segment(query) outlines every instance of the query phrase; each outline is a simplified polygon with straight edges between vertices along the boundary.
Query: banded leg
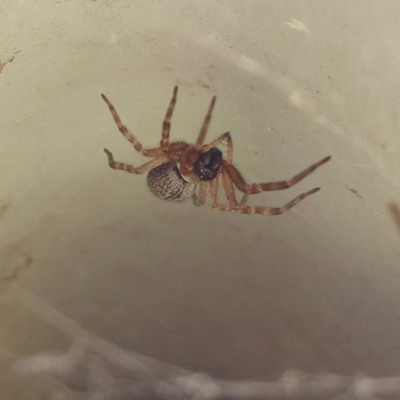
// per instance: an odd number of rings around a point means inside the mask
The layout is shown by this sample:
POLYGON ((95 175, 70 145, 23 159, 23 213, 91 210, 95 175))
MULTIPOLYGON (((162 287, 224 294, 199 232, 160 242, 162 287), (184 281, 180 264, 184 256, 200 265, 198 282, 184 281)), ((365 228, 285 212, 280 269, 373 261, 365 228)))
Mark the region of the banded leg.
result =
POLYGON ((227 172, 223 169, 222 174, 223 186, 228 200, 228 204, 217 204, 216 201, 213 205, 213 208, 222 211, 230 211, 247 214, 255 213, 259 214, 268 215, 279 215, 284 213, 293 207, 305 198, 319 191, 319 188, 316 188, 309 191, 301 194, 283 206, 280 207, 253 206, 242 204, 243 200, 240 204, 237 201, 234 193, 234 189, 233 184, 227 172))
POLYGON ((218 196, 219 182, 220 176, 219 174, 216 178, 210 181, 209 182, 210 187, 209 189, 211 201, 211 207, 214 209, 218 208, 218 204, 217 200, 218 196))
POLYGON ((169 158, 166 156, 161 156, 153 159, 142 165, 138 167, 134 167, 133 165, 119 162, 115 161, 112 154, 109 150, 105 149, 104 150, 107 155, 110 168, 118 170, 122 170, 134 174, 142 174, 147 172, 154 168, 155 168, 169 161, 169 158))
POLYGON ((202 148, 204 141, 208 128, 212 115, 213 110, 216 100, 216 96, 214 96, 211 101, 210 105, 202 125, 200 132, 196 141, 195 148, 196 150, 200 150, 202 148))
POLYGON ((163 150, 167 149, 169 144, 170 128, 172 115, 174 110, 177 99, 178 86, 175 86, 173 91, 173 95, 170 101, 165 117, 163 121, 162 130, 162 138, 160 142, 160 146, 163 150))
POLYGON ((227 155, 227 159, 226 161, 230 164, 232 164, 233 160, 233 144, 230 132, 226 132, 216 139, 210 143, 204 146, 203 147, 202 151, 205 152, 209 151, 212 148, 218 146, 222 141, 226 140, 228 148, 227 155))
POLYGON ((193 201, 194 205, 199 206, 201 206, 205 204, 207 194, 207 190, 209 182, 207 181, 201 181, 198 186, 198 191, 193 198, 193 201))
POLYGON ((231 164, 227 163, 227 161, 223 161, 223 167, 227 172, 230 178, 234 184, 238 189, 244 193, 249 194, 255 194, 259 193, 263 191, 280 190, 288 188, 294 185, 306 177, 314 171, 319 167, 329 161, 332 157, 328 156, 313 164, 301 172, 290 179, 281 181, 262 183, 247 184, 237 169, 231 164))
POLYGON ((161 155, 162 151, 158 148, 150 149, 145 149, 132 133, 122 122, 115 108, 105 95, 101 94, 103 99, 108 106, 108 107, 119 130, 124 136, 134 147, 139 153, 145 156, 150 157, 155 157, 161 155))

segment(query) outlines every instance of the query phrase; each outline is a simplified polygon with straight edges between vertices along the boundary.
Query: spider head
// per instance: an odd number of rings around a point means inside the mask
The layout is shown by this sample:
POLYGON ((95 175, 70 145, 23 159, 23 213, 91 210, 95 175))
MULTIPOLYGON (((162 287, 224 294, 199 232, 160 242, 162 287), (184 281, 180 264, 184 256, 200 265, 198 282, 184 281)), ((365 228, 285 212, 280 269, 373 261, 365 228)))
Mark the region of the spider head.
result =
POLYGON ((222 161, 222 152, 218 148, 214 147, 208 151, 204 153, 200 154, 194 166, 193 172, 200 180, 207 181, 214 179, 217 175, 222 161))

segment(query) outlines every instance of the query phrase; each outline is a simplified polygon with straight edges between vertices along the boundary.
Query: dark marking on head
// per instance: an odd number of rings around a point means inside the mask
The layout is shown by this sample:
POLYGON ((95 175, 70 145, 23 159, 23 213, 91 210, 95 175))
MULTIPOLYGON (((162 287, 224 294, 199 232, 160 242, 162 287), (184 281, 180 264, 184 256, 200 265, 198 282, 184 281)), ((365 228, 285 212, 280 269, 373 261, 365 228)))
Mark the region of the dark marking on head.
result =
POLYGON ((214 179, 217 175, 219 171, 221 165, 222 159, 222 152, 218 148, 214 147, 208 151, 202 154, 201 154, 199 158, 195 164, 193 172, 200 180, 207 181, 214 179))

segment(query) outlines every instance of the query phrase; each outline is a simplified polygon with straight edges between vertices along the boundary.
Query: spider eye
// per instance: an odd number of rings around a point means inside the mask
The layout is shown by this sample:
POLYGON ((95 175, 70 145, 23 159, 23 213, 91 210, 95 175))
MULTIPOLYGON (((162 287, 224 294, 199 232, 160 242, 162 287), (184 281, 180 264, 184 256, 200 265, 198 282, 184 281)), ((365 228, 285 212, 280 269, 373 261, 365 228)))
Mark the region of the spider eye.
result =
POLYGON ((217 175, 221 165, 222 157, 222 153, 219 149, 214 147, 205 153, 201 154, 195 165, 194 169, 194 173, 202 180, 206 181, 214 179, 217 175))

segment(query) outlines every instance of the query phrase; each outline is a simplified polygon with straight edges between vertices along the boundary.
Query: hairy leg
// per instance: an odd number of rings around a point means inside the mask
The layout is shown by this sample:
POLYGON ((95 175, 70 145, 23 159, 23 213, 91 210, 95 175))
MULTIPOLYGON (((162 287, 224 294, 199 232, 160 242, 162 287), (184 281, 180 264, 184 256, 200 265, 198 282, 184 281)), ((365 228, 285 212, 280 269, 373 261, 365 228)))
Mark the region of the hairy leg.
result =
POLYGON ((213 109, 216 101, 216 97, 214 96, 211 101, 210 105, 202 126, 196 142, 195 146, 194 146, 196 150, 200 150, 202 148, 204 141, 208 128, 212 115, 213 109))
POLYGON ((254 194, 259 193, 263 191, 280 190, 288 188, 294 185, 306 177, 319 167, 330 160, 330 155, 313 164, 301 172, 290 179, 281 181, 262 183, 257 183, 249 184, 244 181, 244 179, 237 169, 231 164, 226 161, 223 161, 223 167, 227 172, 230 178, 234 184, 238 189, 244 193, 250 194, 254 194))
POLYGON ((175 86, 173 91, 173 95, 170 101, 165 117, 163 121, 162 132, 162 138, 160 144, 160 148, 164 150, 168 148, 169 142, 170 130, 171 120, 174 109, 177 99, 178 86, 175 86))
POLYGON ((204 204, 206 200, 207 192, 207 191, 209 184, 209 182, 207 181, 201 181, 198 186, 198 191, 193 198, 193 201, 194 205, 199 206, 205 205, 204 204))
POLYGON ((101 94, 102 97, 106 104, 107 104, 110 111, 117 126, 120 131, 124 136, 134 147, 139 153, 145 156, 150 157, 155 157, 161 155, 162 151, 158 148, 150 149, 144 149, 142 145, 136 138, 132 133, 122 122, 116 110, 112 104, 104 94, 101 94))
POLYGON ((226 132, 216 139, 210 143, 204 146, 203 147, 202 152, 206 152, 210 150, 212 148, 217 146, 226 139, 228 147, 227 154, 227 159, 226 161, 230 164, 232 164, 233 160, 233 144, 230 132, 226 132))
POLYGON ((316 188, 309 191, 301 194, 283 206, 281 207, 254 206, 246 205, 242 198, 241 203, 238 203, 235 196, 233 184, 228 173, 223 168, 222 173, 222 178, 224 190, 226 194, 228 200, 228 204, 219 204, 215 201, 212 208, 222 211, 230 211, 247 214, 255 213, 259 214, 268 215, 279 215, 284 213, 290 209, 301 201, 308 196, 313 194, 317 192, 320 188, 316 188))
POLYGON ((104 150, 107 155, 110 168, 118 170, 123 170, 133 174, 142 174, 147 172, 152 169, 169 161, 169 158, 166 156, 161 156, 153 159, 142 165, 138 167, 135 167, 129 164, 118 162, 115 161, 112 154, 109 150, 105 149, 104 150))

